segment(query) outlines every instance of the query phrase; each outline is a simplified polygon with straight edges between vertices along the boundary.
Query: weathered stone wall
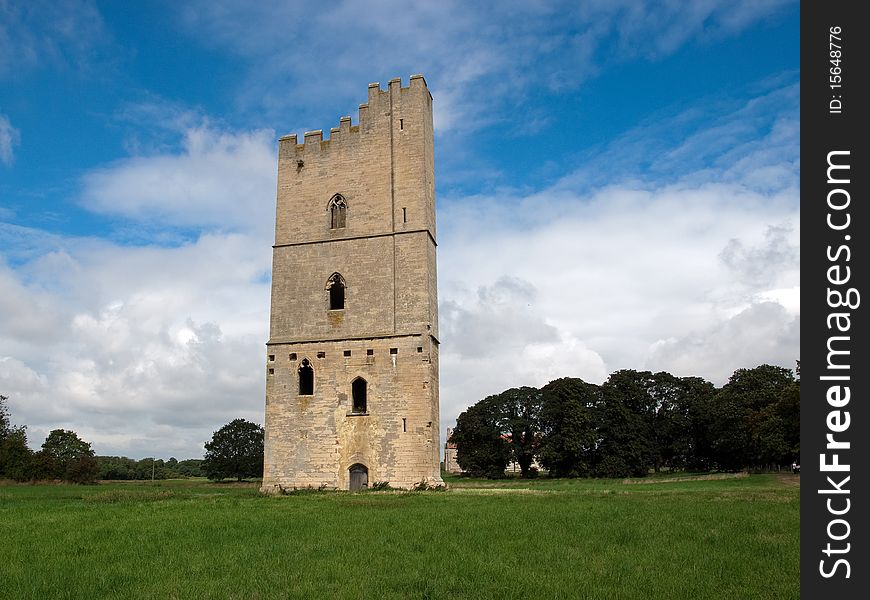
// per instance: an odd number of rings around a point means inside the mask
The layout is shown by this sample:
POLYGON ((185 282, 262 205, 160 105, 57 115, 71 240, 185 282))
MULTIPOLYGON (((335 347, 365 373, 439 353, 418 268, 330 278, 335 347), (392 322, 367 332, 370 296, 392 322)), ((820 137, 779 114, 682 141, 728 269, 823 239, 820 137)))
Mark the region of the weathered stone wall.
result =
POLYGON ((293 135, 280 139, 275 248, 273 253, 272 308, 267 356, 266 441, 264 488, 325 486, 348 489, 349 467, 357 462, 368 467, 368 482, 387 481, 394 487, 409 487, 419 482, 439 483, 438 331, 432 109, 432 100, 422 76, 412 76, 409 87, 402 88, 400 79, 391 80, 386 91, 370 84, 367 104, 360 105, 358 126, 345 116, 325 141, 321 132, 307 132, 301 145, 293 135), (351 383, 360 376, 368 383, 368 414, 351 414, 351 383), (346 282, 344 310, 329 310, 328 278, 337 271, 346 282), (346 227, 331 229, 329 201, 339 193, 347 202, 346 227), (298 368, 306 358, 314 370, 314 394, 299 395, 298 368))
POLYGON ((439 473, 439 435, 437 405, 437 345, 427 336, 400 336, 395 337, 311 343, 269 345, 269 368, 275 371, 267 377, 265 485, 280 485, 286 488, 324 485, 341 489, 348 488, 348 468, 356 462, 369 468, 369 482, 386 481, 395 487, 410 487, 421 481, 433 482, 439 473), (367 414, 352 414, 351 383, 359 376, 367 381, 367 414), (308 358, 314 370, 314 395, 298 395, 298 370, 303 358, 308 358))

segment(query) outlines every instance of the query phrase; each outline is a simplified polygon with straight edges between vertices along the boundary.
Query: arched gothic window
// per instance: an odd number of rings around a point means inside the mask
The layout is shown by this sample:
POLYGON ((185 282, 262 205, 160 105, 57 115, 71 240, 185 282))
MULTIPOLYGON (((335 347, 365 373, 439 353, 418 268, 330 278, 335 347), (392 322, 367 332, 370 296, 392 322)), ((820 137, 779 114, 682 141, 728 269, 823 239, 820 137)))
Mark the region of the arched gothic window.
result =
POLYGON ((345 283, 343 277, 337 272, 332 274, 327 282, 326 288, 329 293, 329 310, 343 310, 345 307, 345 283))
POLYGON ((353 400, 352 413, 367 413, 367 383, 365 379, 359 377, 352 382, 352 396, 353 400))
POLYGON ((328 209, 330 213, 330 228, 333 229, 344 228, 346 225, 346 220, 347 204, 345 198, 340 194, 335 194, 330 201, 328 209))
POLYGON ((299 382, 299 395, 313 395, 314 387, 314 371, 310 364, 309 360, 306 358, 301 361, 301 364, 298 370, 299 382))

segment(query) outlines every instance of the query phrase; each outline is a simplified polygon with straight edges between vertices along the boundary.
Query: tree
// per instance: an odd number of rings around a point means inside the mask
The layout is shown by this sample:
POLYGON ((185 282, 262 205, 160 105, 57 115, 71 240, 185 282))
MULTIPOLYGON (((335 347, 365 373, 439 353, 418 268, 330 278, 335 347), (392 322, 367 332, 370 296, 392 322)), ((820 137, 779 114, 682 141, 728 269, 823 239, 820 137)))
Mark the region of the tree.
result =
POLYGON ((766 364, 750 369, 737 369, 717 395, 713 414, 714 446, 717 461, 723 468, 731 470, 748 467, 767 468, 787 464, 796 458, 799 451, 799 420, 800 388, 791 370, 781 367, 766 364))
POLYGON ((0 441, 0 479, 8 478, 18 481, 25 481, 31 479, 31 468, 33 453, 27 445, 25 428, 21 427, 14 430, 0 441))
POLYGON ((0 442, 10 434, 12 427, 10 414, 6 402, 9 398, 0 394, 0 442))
POLYGON ((562 378, 550 382, 542 388, 542 400, 539 418, 541 435, 541 441, 538 453, 540 461, 552 477, 584 477, 589 475, 596 441, 593 410, 599 399, 601 393, 597 385, 587 383, 577 378, 562 378))
POLYGON ((10 413, 6 403, 8 397, 0 395, 0 479, 8 478, 18 481, 25 481, 31 478, 31 472, 33 453, 27 444, 26 426, 13 426, 10 413))
POLYGON ((596 451, 595 475, 601 477, 644 476, 659 460, 654 436, 655 400, 650 390, 654 383, 652 374, 647 371, 621 370, 613 373, 601 387, 602 395, 601 400, 595 411, 598 440, 596 451))
POLYGON ((40 460, 42 467, 53 477, 76 483, 91 483, 95 482, 99 473, 99 467, 90 444, 80 439, 75 432, 61 429, 52 430, 42 446, 42 456, 40 460))
POLYGON ((510 458, 511 451, 501 429, 501 413, 498 396, 490 396, 475 404, 459 415, 450 440, 457 445, 457 462, 464 471, 475 477, 502 478, 510 458))
POLYGON ((264 457, 264 430, 260 425, 241 419, 235 419, 215 432, 211 441, 205 444, 206 453, 202 465, 202 470, 209 479, 217 481, 230 477, 235 477, 240 481, 246 477, 259 477, 263 475, 264 457))
POLYGON ((526 478, 536 475, 537 472, 532 470, 532 466, 540 441, 540 428, 539 415, 541 407, 541 391, 535 388, 524 386, 507 390, 496 396, 497 410, 500 414, 499 427, 503 436, 507 436, 509 442, 510 458, 520 466, 521 477, 526 478))

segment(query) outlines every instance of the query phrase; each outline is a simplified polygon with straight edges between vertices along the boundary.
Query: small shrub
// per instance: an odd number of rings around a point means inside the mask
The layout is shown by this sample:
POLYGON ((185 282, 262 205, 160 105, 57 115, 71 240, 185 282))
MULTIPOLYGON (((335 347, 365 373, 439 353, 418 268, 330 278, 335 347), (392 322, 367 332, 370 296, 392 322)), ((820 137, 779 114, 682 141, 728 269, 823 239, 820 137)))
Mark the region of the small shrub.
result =
POLYGON ((323 493, 335 490, 324 483, 315 488, 309 485, 304 488, 298 488, 294 486, 292 489, 285 488, 284 486, 278 485, 278 494, 283 496, 323 493))
POLYGON ((380 481, 375 483, 367 489, 370 491, 387 491, 395 489, 390 486, 388 481, 380 481))
POLYGON ((412 491, 416 492, 427 491, 443 491, 447 490, 446 485, 438 485, 434 484, 424 481, 420 481, 413 486, 412 491))

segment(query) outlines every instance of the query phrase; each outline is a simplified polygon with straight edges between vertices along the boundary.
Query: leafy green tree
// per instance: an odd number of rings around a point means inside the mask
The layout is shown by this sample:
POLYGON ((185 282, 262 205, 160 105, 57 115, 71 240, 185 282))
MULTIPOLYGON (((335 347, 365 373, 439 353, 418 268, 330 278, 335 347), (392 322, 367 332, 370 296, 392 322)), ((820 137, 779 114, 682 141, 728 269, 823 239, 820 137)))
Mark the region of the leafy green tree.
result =
POLYGON ((212 440, 205 444, 206 454, 201 468, 208 478, 217 481, 230 477, 235 477, 240 481, 246 477, 262 477, 264 462, 264 429, 257 424, 241 419, 235 419, 214 433, 212 440))
POLYGON ((601 388, 602 398, 596 409, 596 421, 598 437, 594 475, 602 477, 644 476, 657 462, 658 458, 653 429, 655 413, 655 401, 650 391, 653 383, 652 373, 627 370, 613 372, 601 388))
POLYGON ((535 388, 524 386, 509 389, 496 396, 497 409, 500 414, 499 425, 502 434, 507 436, 511 458, 520 466, 521 477, 527 478, 537 474, 532 467, 540 440, 540 428, 539 415, 541 407, 541 391, 535 388))
POLYGON ((501 478, 510 459, 511 453, 508 442, 502 434, 501 424, 502 412, 498 396, 490 396, 475 404, 459 415, 450 440, 457 445, 457 462, 464 471, 475 477, 501 478))
POLYGON ((799 450, 799 417, 800 391, 791 369, 765 364, 751 369, 739 369, 734 372, 725 386, 718 392, 712 414, 713 444, 716 462, 727 471, 750 467, 764 469, 787 464, 796 457, 799 450))
POLYGON ((24 481, 30 479, 30 470, 33 453, 27 445, 26 432, 26 426, 16 427, 12 425, 10 413, 6 402, 8 397, 0 395, 0 479, 8 478, 18 481, 24 481))
POLYGON ((652 375, 649 390, 654 402, 651 426, 654 455, 654 467, 656 471, 664 467, 674 470, 684 469, 699 462, 697 454, 701 445, 695 435, 699 430, 695 421, 699 416, 700 405, 711 398, 716 393, 713 384, 697 377, 676 377, 664 371, 652 375))
POLYGON ((599 403, 600 391, 597 385, 587 383, 577 378, 562 378, 550 382, 542 388, 542 402, 539 416, 541 439, 538 455, 541 463, 553 477, 584 477, 589 475, 597 437, 594 425, 594 407, 599 403))
POLYGON ((0 440, 5 439, 10 433, 12 429, 11 419, 7 404, 8 397, 6 396, 0 395, 0 440))
POLYGON ((11 431, 7 436, 0 441, 0 479, 8 478, 18 481, 26 481, 31 479, 31 472, 33 457, 33 453, 27 444, 25 428, 21 427, 11 431))
POLYGON ((204 475, 202 471, 201 472, 202 459, 187 459, 178 462, 178 466, 177 469, 179 474, 183 477, 200 477, 204 475))
POLYGON ((89 443, 80 439, 75 432, 61 429, 57 429, 50 432, 42 446, 42 453, 49 459, 44 464, 54 478, 58 478, 75 483, 94 483, 99 475, 99 466, 89 443))

